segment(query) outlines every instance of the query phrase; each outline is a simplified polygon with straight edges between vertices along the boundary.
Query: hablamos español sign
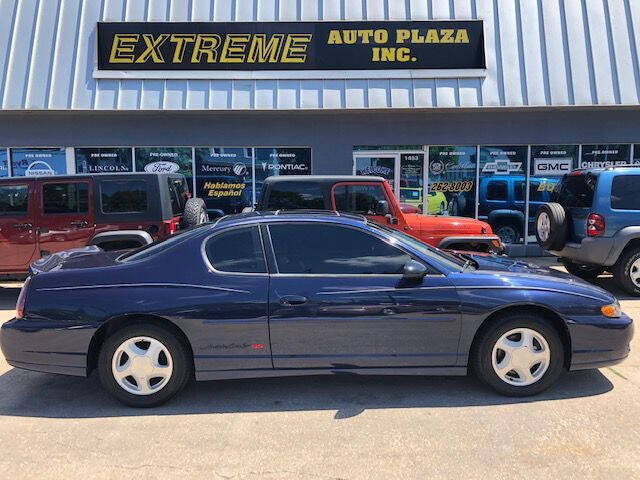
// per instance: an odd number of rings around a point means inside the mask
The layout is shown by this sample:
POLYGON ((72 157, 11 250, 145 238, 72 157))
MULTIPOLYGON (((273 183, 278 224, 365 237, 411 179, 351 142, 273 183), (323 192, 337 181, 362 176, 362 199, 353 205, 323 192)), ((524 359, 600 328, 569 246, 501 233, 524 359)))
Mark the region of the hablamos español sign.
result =
POLYGON ((98 24, 98 70, 150 70, 154 71, 207 70, 225 71, 286 70, 336 70, 461 69, 485 69, 483 29, 482 21, 391 21, 361 22, 209 22, 169 23, 107 22, 98 24))

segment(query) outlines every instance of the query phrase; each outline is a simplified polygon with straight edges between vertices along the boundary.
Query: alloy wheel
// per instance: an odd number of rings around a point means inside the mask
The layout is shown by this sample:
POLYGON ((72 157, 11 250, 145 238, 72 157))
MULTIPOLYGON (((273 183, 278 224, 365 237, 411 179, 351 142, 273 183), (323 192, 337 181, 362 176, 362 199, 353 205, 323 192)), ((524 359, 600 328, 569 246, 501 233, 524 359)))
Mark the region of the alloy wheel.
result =
POLYGON ((640 288, 640 258, 639 258, 634 262, 632 263, 629 269, 629 276, 631 280, 635 286, 640 288))
POLYGON ((116 349, 112 359, 112 374, 118 385, 126 391, 135 395, 151 395, 163 389, 170 380, 173 373, 173 361, 168 349, 163 343, 151 337, 143 336, 138 336, 126 340, 116 349))
POLYGON ((549 239, 550 233, 550 220, 549 215, 545 212, 541 212, 538 217, 537 224, 537 229, 538 235, 541 241, 545 242, 549 239))
POLYGON ((505 383, 516 386, 527 386, 537 382, 543 377, 550 365, 550 350, 547 340, 538 332, 529 328, 517 328, 505 332, 496 342, 492 350, 492 365, 495 373, 505 383))

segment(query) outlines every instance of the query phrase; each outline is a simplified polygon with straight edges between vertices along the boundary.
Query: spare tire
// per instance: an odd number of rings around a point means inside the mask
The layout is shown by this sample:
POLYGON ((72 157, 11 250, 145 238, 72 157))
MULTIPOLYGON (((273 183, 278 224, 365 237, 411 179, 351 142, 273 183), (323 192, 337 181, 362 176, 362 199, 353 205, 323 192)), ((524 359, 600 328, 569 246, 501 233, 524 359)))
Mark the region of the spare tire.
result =
POLYGON ((186 202, 181 221, 182 228, 186 228, 201 224, 209 220, 205 203, 201 198, 191 198, 186 202))
POLYGON ((561 250, 564 246, 566 242, 567 228, 567 219, 566 212, 563 206, 558 203, 543 203, 537 210, 535 226, 535 233, 538 244, 548 250, 561 250))

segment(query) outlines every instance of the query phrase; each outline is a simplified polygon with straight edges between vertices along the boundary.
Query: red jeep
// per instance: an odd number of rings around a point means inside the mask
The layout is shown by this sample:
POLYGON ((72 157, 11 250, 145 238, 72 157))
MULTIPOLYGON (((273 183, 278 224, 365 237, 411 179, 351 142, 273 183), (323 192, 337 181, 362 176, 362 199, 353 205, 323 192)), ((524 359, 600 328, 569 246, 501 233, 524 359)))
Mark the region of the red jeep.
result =
POLYGON ((105 250, 114 250, 139 247, 172 234, 182 227, 200 223, 208 219, 204 202, 200 199, 191 199, 185 176, 177 174, 130 173, 126 174, 81 175, 31 178, 27 177, 0 180, 0 274, 24 274, 31 262, 51 253, 89 245, 96 245, 105 250))
POLYGON ((256 210, 286 210, 295 209, 332 210, 362 214, 373 220, 404 232, 428 244, 442 248, 461 250, 502 253, 504 248, 498 237, 493 234, 489 224, 475 219, 463 217, 437 216, 403 212, 387 181, 381 177, 364 176, 274 176, 265 180, 256 210))

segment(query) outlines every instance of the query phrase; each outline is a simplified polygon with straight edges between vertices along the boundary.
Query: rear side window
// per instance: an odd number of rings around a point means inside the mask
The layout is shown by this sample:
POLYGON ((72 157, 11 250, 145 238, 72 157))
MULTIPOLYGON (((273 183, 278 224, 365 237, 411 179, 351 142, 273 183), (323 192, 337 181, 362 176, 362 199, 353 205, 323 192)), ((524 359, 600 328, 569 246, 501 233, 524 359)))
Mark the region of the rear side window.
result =
POLYGON ((46 214, 63 214, 88 213, 88 183, 48 183, 43 185, 42 189, 43 201, 43 212, 46 214))
POLYGON ((217 270, 222 272, 243 273, 267 273, 261 241, 257 227, 248 227, 246 228, 240 228, 221 233, 209 239, 206 246, 206 254, 212 266, 217 270))
POLYGON ((486 200, 507 200, 507 183, 504 181, 492 181, 488 183, 487 187, 486 200))
POLYGON ((366 232, 344 226, 323 224, 299 224, 277 224, 269 226, 279 273, 292 274, 402 274, 405 265, 412 257, 407 253, 366 232))
POLYGON ((19 215, 26 214, 28 210, 28 185, 7 185, 5 186, 0 186, 0 215, 19 215))
POLYGON ((380 201, 386 201, 383 189, 381 185, 337 185, 334 189, 334 197, 336 210, 346 212, 356 213, 366 215, 373 215, 377 210, 377 206, 380 201))
POLYGON ((142 180, 105 180, 100 183, 102 212, 105 213, 137 213, 146 211, 148 207, 147 188, 146 182, 142 180))
POLYGON ((566 207, 589 208, 592 206, 595 189, 598 177, 592 174, 583 174, 577 175, 565 176, 558 191, 554 192, 551 201, 559 203, 566 207))
POLYGON ((325 208, 321 185, 313 182, 284 182, 282 183, 273 185, 269 192, 266 208, 268 210, 295 209, 314 209, 321 210, 325 208))
POLYGON ((611 209, 634 210, 640 210, 640 192, 638 191, 640 184, 640 175, 621 175, 613 178, 611 193, 611 209))

